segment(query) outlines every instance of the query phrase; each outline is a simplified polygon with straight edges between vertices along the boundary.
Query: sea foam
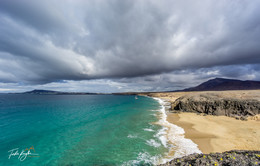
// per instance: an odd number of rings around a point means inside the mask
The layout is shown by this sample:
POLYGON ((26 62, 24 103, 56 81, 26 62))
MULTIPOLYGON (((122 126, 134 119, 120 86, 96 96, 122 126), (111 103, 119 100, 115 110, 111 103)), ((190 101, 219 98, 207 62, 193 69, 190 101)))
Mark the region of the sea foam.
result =
POLYGON ((162 163, 169 161, 174 158, 182 157, 190 154, 197 153, 202 153, 199 149, 197 144, 196 144, 191 140, 184 137, 185 132, 184 129, 167 121, 167 116, 165 108, 166 101, 165 103, 162 99, 157 98, 153 98, 158 101, 161 106, 160 110, 161 115, 158 124, 164 127, 155 135, 161 140, 161 142, 164 146, 169 148, 171 152, 172 151, 174 150, 175 152, 173 156, 167 156, 166 158, 162 159, 162 163))
POLYGON ((158 164, 158 160, 162 157, 161 155, 153 156, 151 155, 147 152, 140 152, 138 155, 137 159, 135 160, 131 160, 123 163, 122 166, 126 166, 141 165, 156 165, 158 164))
POLYGON ((151 132, 155 130, 148 128, 143 129, 146 131, 150 131, 151 132))
POLYGON ((126 137, 131 138, 137 138, 137 136, 136 135, 132 135, 130 134, 126 137))
POLYGON ((151 146, 156 147, 160 147, 161 145, 161 144, 157 142, 153 139, 149 139, 151 140, 147 140, 146 143, 151 146))

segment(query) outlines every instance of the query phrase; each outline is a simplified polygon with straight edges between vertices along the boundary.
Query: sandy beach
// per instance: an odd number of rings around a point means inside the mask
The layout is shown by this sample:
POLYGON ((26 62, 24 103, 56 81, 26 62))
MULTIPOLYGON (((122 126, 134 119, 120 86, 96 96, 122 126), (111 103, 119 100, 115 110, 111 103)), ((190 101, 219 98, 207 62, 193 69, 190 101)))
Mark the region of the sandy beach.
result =
POLYGON ((185 137, 192 140, 194 143, 198 144, 199 149, 204 153, 217 152, 222 152, 230 150, 260 150, 260 121, 253 120, 243 121, 228 117, 224 116, 209 116, 211 115, 205 116, 199 115, 192 113, 179 113, 181 114, 168 113, 167 121, 181 127, 185 130, 185 137))
MULTIPOLYGON (((255 117, 249 117, 247 121, 237 120, 233 118, 225 116, 217 116, 207 115, 205 116, 194 113, 175 113, 167 112, 167 121, 181 127, 185 130, 185 138, 191 139, 195 143, 197 144, 200 150, 204 153, 218 152, 222 152, 230 150, 260 150, 260 127, 259 114, 255 117)), ((232 91, 210 92, 215 94, 221 97, 225 96, 226 97, 244 99, 249 99, 260 100, 260 90, 252 90, 250 91, 232 91)), ((182 96, 187 95, 194 93, 210 93, 208 92, 172 92, 170 93, 156 93, 151 95, 157 97, 158 97, 164 100, 172 102, 178 98, 182 96)))

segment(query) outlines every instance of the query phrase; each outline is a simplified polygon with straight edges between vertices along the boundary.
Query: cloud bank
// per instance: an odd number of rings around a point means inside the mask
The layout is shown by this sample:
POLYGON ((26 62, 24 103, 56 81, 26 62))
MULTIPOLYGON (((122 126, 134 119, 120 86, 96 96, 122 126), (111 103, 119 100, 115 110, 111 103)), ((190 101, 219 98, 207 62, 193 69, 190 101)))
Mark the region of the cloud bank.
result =
MULTIPOLYGON (((224 0, 214 1, 202 0, 198 3, 191 0, 177 1, 166 0, 162 1, 149 0, 136 1, 128 0, 124 1, 118 0, 106 1, 102 0, 76 1, 69 0, 61 1, 54 0, 50 1, 43 1, 21 0, 17 1, 1 0, 0 6, 0 80, 3 89, 8 89, 7 84, 22 85, 39 85, 59 83, 65 80, 68 84, 74 81, 88 80, 92 82, 103 80, 103 84, 109 86, 108 81, 113 82, 125 90, 135 90, 130 87, 138 87, 149 90, 160 90, 179 87, 190 86, 189 81, 196 82, 216 76, 223 77, 246 79, 259 79, 260 63, 260 1, 252 0, 228 1, 224 0)), ((115 91, 120 90, 116 87, 115 91)))

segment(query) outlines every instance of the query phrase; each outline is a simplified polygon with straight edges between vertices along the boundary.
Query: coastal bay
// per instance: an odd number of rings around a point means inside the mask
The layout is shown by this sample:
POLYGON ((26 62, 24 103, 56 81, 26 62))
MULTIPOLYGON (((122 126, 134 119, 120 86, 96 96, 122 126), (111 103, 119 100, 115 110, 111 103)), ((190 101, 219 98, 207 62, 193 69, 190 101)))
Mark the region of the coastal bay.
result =
POLYGON ((163 135, 163 127, 154 123, 158 121, 157 114, 160 106, 157 102, 150 98, 144 97, 138 97, 138 101, 134 96, 104 95, 50 95, 28 94, 0 94, 0 101, 1 105, 0 110, 1 115, 0 118, 0 156, 0 165, 28 165, 32 166, 45 165, 78 165, 76 166, 94 165, 156 165, 166 152, 168 152, 168 147, 162 143, 163 135), (17 154, 22 152, 26 149, 34 148, 32 152, 41 157, 28 157, 21 161, 18 155, 9 156, 13 150, 17 150, 17 154))

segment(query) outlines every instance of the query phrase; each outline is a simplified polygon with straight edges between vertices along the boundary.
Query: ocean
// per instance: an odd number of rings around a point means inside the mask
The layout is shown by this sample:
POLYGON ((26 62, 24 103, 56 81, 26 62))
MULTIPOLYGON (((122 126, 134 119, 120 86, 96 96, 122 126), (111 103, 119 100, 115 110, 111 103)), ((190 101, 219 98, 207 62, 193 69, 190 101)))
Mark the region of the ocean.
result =
POLYGON ((86 165, 154 165, 160 163, 167 154, 171 145, 166 141, 165 134, 165 128, 158 123, 162 116, 160 110, 162 106, 155 99, 141 96, 137 99, 133 96, 109 95, 41 95, 19 94, 0 94, 0 165, 48 165, 52 166, 61 165, 77 166, 86 165))

